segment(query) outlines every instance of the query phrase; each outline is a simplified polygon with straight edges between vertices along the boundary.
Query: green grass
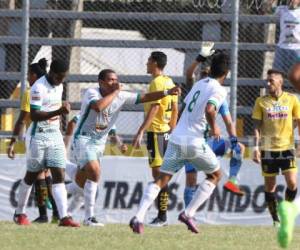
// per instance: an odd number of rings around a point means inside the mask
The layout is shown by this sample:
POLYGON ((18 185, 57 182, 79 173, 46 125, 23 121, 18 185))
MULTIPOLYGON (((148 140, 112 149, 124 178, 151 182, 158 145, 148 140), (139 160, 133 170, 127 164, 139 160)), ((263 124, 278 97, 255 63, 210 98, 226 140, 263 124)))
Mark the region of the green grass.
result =
MULTIPOLYGON (((13 249, 78 249, 84 249, 88 250, 97 249, 128 250, 143 249, 152 250, 184 249, 189 250, 198 249, 212 250, 216 249, 225 250, 235 250, 239 249, 244 250, 253 250, 257 249, 262 250, 281 249, 277 246, 276 237, 276 229, 272 227, 249 226, 245 227, 237 226, 216 226, 200 225, 201 232, 197 235, 191 233, 182 225, 175 225, 162 228, 152 228, 146 227, 144 235, 137 235, 132 233, 127 225, 109 224, 102 228, 93 228, 83 227, 75 229, 73 228, 61 228, 55 225, 50 224, 44 225, 33 225, 25 227, 18 226, 9 222, 0 222, 0 250, 13 249)), ((294 238, 289 249, 300 249, 300 228, 296 228, 294 238)))

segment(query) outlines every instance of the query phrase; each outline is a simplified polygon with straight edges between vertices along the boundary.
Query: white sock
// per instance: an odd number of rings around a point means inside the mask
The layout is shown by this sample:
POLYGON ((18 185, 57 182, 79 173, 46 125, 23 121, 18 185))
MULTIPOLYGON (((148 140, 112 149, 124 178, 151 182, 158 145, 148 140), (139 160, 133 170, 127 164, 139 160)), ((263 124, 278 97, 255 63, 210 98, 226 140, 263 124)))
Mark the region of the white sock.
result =
POLYGON ((60 219, 64 218, 64 217, 68 216, 67 211, 67 192, 64 183, 59 183, 57 184, 53 184, 52 187, 52 191, 53 195, 58 211, 60 219))
POLYGON ((87 219, 94 216, 94 209, 98 184, 97 182, 94 182, 90 180, 87 180, 84 186, 84 192, 85 210, 85 219, 87 219))
POLYGON ((66 172, 69 177, 72 181, 75 181, 75 177, 77 172, 77 168, 76 164, 73 163, 69 161, 67 161, 66 166, 66 172))
POLYGON ((158 185, 154 183, 150 183, 146 188, 144 193, 140 204, 139 205, 138 211, 136 215, 138 221, 142 223, 146 214, 147 211, 150 207, 158 195, 161 189, 158 185))
POLYGON ((211 182, 207 180, 206 180, 200 184, 196 191, 194 196, 192 200, 185 210, 186 217, 187 216, 191 218, 194 216, 197 210, 211 195, 216 186, 216 185, 211 182))
POLYGON ((84 205, 84 197, 82 192, 82 194, 76 193, 72 199, 68 207, 68 214, 71 216, 84 205))
POLYGON ((18 205, 16 209, 16 214, 25 214, 26 212, 26 208, 30 194, 31 194, 32 186, 33 185, 28 185, 22 180, 19 187, 18 196, 18 205))
POLYGON ((66 187, 67 193, 70 194, 74 195, 78 193, 78 194, 82 194, 83 196, 83 190, 82 188, 78 186, 76 182, 72 182, 66 185, 66 187))

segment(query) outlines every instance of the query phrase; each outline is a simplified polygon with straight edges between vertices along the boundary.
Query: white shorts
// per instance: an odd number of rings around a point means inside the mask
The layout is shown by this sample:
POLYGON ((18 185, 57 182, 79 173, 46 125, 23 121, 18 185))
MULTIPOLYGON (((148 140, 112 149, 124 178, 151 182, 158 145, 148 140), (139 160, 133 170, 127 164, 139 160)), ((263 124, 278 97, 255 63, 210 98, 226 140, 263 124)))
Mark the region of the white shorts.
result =
POLYGON ((192 164, 198 171, 202 171, 207 174, 210 174, 220 169, 219 161, 214 153, 205 141, 203 139, 203 142, 196 146, 194 145, 179 145, 172 142, 169 142, 164 156, 164 160, 162 165, 159 171, 169 174, 173 174, 180 170, 186 163, 192 164))

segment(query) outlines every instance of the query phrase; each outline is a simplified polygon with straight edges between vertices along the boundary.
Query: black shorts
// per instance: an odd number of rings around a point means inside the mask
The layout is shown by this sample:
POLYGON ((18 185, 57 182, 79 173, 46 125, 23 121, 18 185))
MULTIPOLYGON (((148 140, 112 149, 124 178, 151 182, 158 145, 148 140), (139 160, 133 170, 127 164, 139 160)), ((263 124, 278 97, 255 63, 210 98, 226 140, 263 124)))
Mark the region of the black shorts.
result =
POLYGON ((147 132, 147 146, 149 163, 150 167, 156 167, 161 166, 163 161, 163 157, 167 147, 167 145, 169 138, 169 132, 160 133, 152 132, 147 132))
POLYGON ((279 174, 280 172, 283 173, 289 171, 297 171, 297 168, 295 158, 295 151, 293 150, 288 150, 284 151, 261 151, 261 157, 262 175, 267 177, 268 176, 275 176, 279 174))

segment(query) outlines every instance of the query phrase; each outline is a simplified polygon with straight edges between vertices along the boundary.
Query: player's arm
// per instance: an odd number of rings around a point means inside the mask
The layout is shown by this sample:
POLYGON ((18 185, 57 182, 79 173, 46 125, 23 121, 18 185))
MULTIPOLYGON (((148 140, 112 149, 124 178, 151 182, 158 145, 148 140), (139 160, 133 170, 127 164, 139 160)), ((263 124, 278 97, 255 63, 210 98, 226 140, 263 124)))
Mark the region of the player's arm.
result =
POLYGON ((128 149, 127 145, 124 143, 120 136, 118 136, 115 129, 111 129, 113 130, 110 130, 109 135, 110 141, 113 145, 117 145, 120 150, 123 154, 126 153, 126 152, 128 149))
MULTIPOLYGON (((121 89, 120 84, 114 84, 115 89, 114 90, 113 92, 103 98, 96 100, 92 100, 90 103, 91 106, 90 107, 97 112, 100 112, 110 105, 118 94, 119 94, 120 90, 121 89)), ((90 100, 92 97, 93 96, 90 96, 90 100)))
POLYGON ((171 114, 171 118, 169 124, 171 131, 175 128, 177 123, 178 117, 178 103, 174 101, 172 101, 171 108, 172 112, 171 114))
POLYGON ((146 117, 143 122, 134 138, 133 143, 133 147, 138 148, 141 146, 141 142, 143 138, 144 133, 150 126, 153 120, 159 109, 159 103, 154 103, 156 104, 152 104, 146 116, 146 117))
POLYGON ((181 94, 181 90, 180 87, 176 86, 172 88, 167 90, 161 91, 157 91, 144 94, 139 96, 139 98, 136 102, 136 104, 141 103, 150 102, 162 99, 163 98, 168 95, 179 95, 181 94))
POLYGON ((70 138, 71 139, 75 128, 78 120, 76 116, 74 117, 68 122, 65 135, 64 139, 65 147, 68 148, 70 142, 70 138))
POLYGON ((43 111, 40 110, 41 107, 40 106, 32 105, 30 107, 30 116, 32 121, 36 122, 40 121, 44 121, 52 118, 53 117, 58 116, 69 113, 71 109, 70 104, 67 102, 63 102, 62 106, 58 109, 54 111, 47 112, 43 111))
POLYGON ((7 154, 9 158, 13 159, 15 156, 14 146, 16 142, 16 139, 21 133, 22 132, 25 125, 25 121, 29 118, 30 114, 29 112, 22 110, 21 110, 18 118, 15 125, 12 136, 10 140, 9 146, 7 150, 7 154))
POLYGON ((261 120, 253 119, 254 127, 254 142, 253 157, 253 161, 257 163, 259 163, 261 162, 261 158, 259 149, 260 135, 260 130, 262 122, 261 120))
POLYGON ((211 103, 207 103, 205 110, 205 114, 207 122, 210 127, 210 132, 211 136, 216 137, 220 137, 220 130, 217 125, 216 120, 217 113, 215 105, 211 103))

